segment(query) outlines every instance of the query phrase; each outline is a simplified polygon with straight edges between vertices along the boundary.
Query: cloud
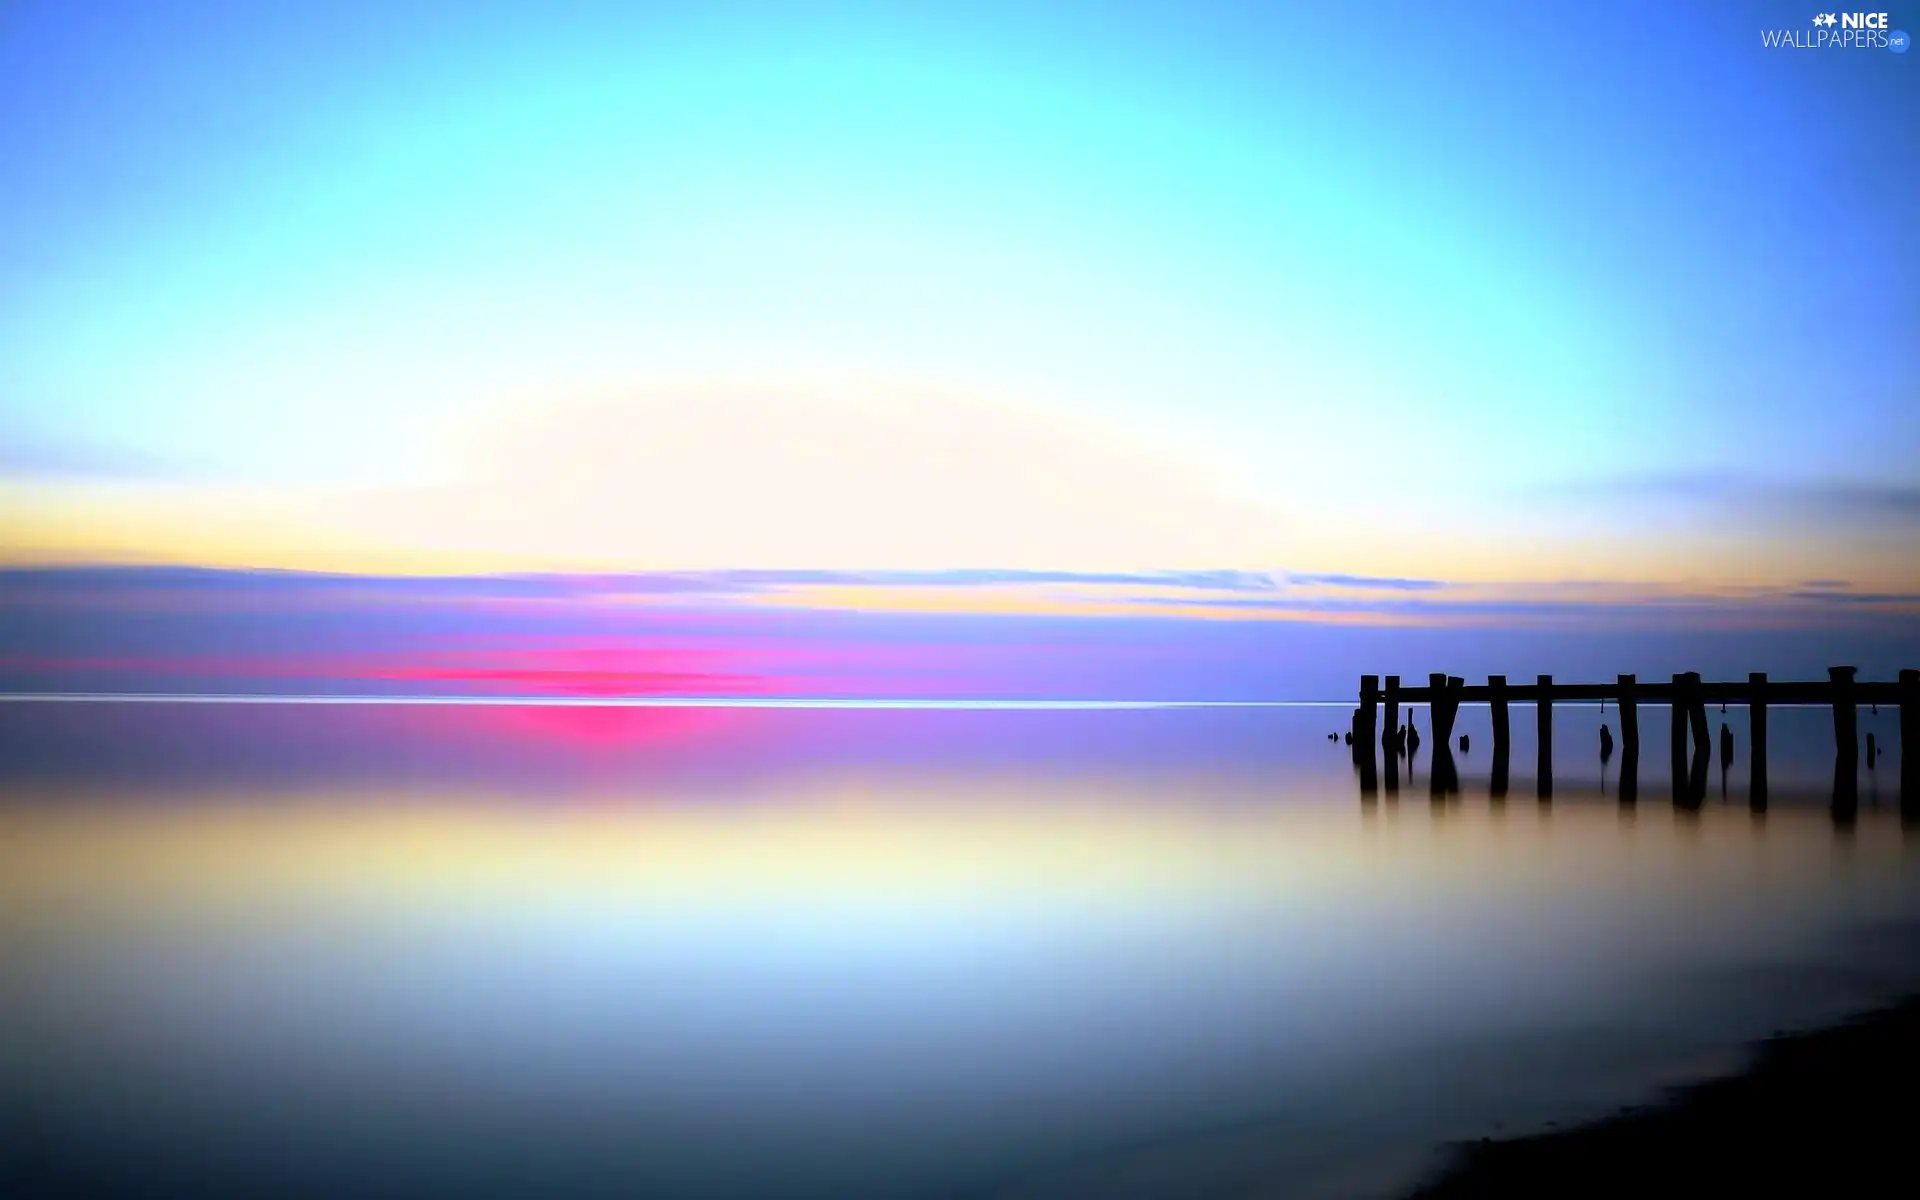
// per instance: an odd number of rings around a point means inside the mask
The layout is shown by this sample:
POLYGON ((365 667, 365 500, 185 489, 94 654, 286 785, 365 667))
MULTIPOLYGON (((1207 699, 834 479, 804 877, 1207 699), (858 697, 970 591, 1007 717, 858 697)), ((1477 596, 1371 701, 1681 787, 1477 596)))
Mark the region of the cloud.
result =
POLYGON ((31 436, 15 431, 0 431, 0 476, 43 479, 148 481, 172 477, 175 473, 171 465, 143 452, 123 447, 112 447, 80 440, 31 436))
POLYGON ((1006 569, 887 570, 720 570, 689 575, 722 584, 762 586, 800 586, 804 585, 986 587, 1016 585, 1124 586, 1190 588, 1230 591, 1272 591, 1275 585, 1272 577, 1264 573, 1224 570, 1137 572, 1061 571, 1006 569))
POLYGON ((499 598, 580 598, 599 595, 719 599, 811 588, 1068 588, 1182 590, 1230 593, 1272 592, 1277 585, 1264 573, 1232 571, 1096 572, 978 569, 904 571, 807 569, 727 569, 707 571, 394 575, 267 569, 239 570, 193 566, 96 565, 0 567, 0 590, 202 589, 225 592, 331 593, 377 591, 396 596, 499 598))
POLYGON ((579 575, 547 574, 396 576, 124 566, 0 568, 0 602, 39 606, 183 606, 215 610, 230 602, 248 607, 376 608, 385 604, 633 604, 661 617, 780 608, 821 612, 913 612, 968 617, 996 615, 1385 622, 1389 623, 1700 627, 1752 623, 1813 627, 1886 620, 1912 623, 1920 613, 1920 592, 1856 591, 1803 586, 1716 588, 1667 584, 1580 581, 1492 584, 1283 572, 1092 572, 1011 570, 869 571, 755 569, 579 575), (1307 579, 1325 591, 1294 584, 1307 579))
POLYGON ((1433 591, 1449 586, 1441 581, 1426 579, 1360 576, 1336 573, 1290 573, 1283 576, 1288 584, 1298 586, 1400 591, 1433 591))
POLYGON ((1789 594, 1795 599, 1821 603, 1832 603, 1856 605, 1895 605, 1920 606, 1920 593, 1906 592, 1844 592, 1820 590, 1816 591, 1801 590, 1789 594))
POLYGON ((1789 517, 1815 522, 1920 523, 1920 483, 1901 481, 1865 481, 1848 478, 1806 479, 1766 479, 1735 473, 1705 472, 1680 474, 1633 474, 1565 482, 1543 489, 1544 496, 1558 499, 1640 505, 1686 504, 1751 514, 1763 513, 1770 519, 1789 517))

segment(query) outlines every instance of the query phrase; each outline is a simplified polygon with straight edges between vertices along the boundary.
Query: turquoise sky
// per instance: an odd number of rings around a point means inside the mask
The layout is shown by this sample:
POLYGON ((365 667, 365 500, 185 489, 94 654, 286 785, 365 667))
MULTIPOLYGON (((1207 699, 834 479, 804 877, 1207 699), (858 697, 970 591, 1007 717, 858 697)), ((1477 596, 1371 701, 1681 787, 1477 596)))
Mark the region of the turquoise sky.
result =
MULTIPOLYGON (((1763 511, 1781 556, 1873 579, 1915 532, 1920 509, 1920 55, 1763 50, 1759 30, 1806 25, 1804 5, 1613 5, 1575 19, 1563 5, 13 4, 0 12, 0 462, 18 538, 98 555, 129 548, 158 558, 208 557, 155 516, 139 544, 95 545, 116 504, 149 515, 193 495, 303 498, 301 531, 254 531, 293 564, 314 553, 331 490, 510 485, 537 504, 569 486, 569 435, 603 479, 659 471, 603 459, 607 425, 582 420, 578 397, 620 407, 622 445, 667 439, 715 493, 689 488, 687 520, 756 490, 809 494, 808 461, 767 462, 753 416, 715 428, 694 396, 748 392, 866 397, 853 425, 804 416, 856 461, 912 457, 876 422, 934 420, 908 395, 964 395, 1012 429, 1044 431, 1003 473, 1105 474, 1109 441, 1161 457, 1138 514, 1109 506, 1115 523, 1188 511, 1153 488, 1222 503, 1245 542, 1192 543, 1142 532, 1140 555, 1185 550, 1223 567, 1468 570, 1527 578, 1529 557, 1556 535, 1605 548, 1603 575, 1660 575, 1680 528, 1745 538, 1733 575, 1769 557, 1746 525, 1763 511), (544 430, 544 465, 522 475, 476 446, 521 444, 489 430, 544 430), (1423 557, 1392 548, 1396 529, 1419 530, 1423 557), (1802 549, 1840 537, 1852 559, 1802 549)), ((989 560, 1004 526, 1010 557, 1044 557, 1049 542, 1015 546, 1024 505, 981 506, 965 533, 908 565, 1009 566, 989 560)), ((820 565, 890 566, 895 537, 781 545, 820 565)), ((423 515, 408 550, 487 539, 423 515)), ((609 525, 604 546, 649 561, 647 533, 609 525)), ((760 557, 733 525, 716 524, 709 544, 760 557)), ((1026 434, 978 424, 980 443, 1004 447, 1026 434)), ((906 489, 899 519, 946 501, 906 489)))

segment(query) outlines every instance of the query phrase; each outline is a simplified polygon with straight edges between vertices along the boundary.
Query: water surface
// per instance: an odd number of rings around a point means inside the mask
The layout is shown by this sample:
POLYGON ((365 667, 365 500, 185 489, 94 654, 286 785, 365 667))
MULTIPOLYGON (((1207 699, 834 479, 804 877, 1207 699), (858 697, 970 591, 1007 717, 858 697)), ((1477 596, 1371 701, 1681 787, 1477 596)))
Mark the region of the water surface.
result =
MULTIPOLYGON (((1559 713, 1554 802, 1532 799, 1530 721, 1516 717, 1514 792, 1503 804, 1485 796, 1485 755, 1462 757, 1462 793, 1434 802, 1419 759, 1397 795, 1363 801, 1329 708, 1016 711, 10 704, 0 725, 0 998, 8 1190, 51 1181, 83 1193, 458 1195, 1344 1195, 1403 1187, 1451 1139, 1580 1119, 1733 1061, 1749 1038, 1878 1003, 1920 983, 1916 847, 1896 819, 1897 760, 1864 774, 1858 820, 1837 827, 1823 802, 1831 719, 1809 709, 1775 712, 1774 805, 1749 813, 1739 762, 1698 813, 1675 810, 1655 772, 1625 809, 1593 752, 1597 710, 1559 713)), ((1654 711, 1642 763, 1664 764, 1664 712, 1654 711)))

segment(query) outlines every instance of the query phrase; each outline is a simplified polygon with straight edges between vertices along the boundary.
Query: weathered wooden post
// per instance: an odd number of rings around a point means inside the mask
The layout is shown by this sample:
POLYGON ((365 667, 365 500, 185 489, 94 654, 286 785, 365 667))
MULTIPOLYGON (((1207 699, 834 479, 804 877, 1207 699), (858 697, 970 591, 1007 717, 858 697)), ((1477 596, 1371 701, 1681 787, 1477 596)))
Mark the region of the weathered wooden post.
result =
POLYGON ((1750 808, 1756 811, 1765 811, 1768 800, 1767 743, 1767 674, 1757 672, 1749 674, 1750 808))
POLYGON ((1623 753, 1637 757, 1640 746, 1639 726, 1637 716, 1637 682, 1635 674, 1619 674, 1617 678, 1619 713, 1621 724, 1621 740, 1623 753))
POLYGON ((1450 742, 1451 718, 1448 712, 1446 689, 1446 677, 1444 673, 1429 673, 1429 714, 1430 730, 1434 743, 1429 770, 1430 794, 1436 798, 1447 793, 1446 768, 1450 760, 1450 742))
POLYGON ((1360 701, 1354 734, 1356 760, 1360 769, 1362 793, 1369 795, 1377 791, 1378 785, 1374 743, 1379 686, 1379 678, 1375 675, 1362 675, 1360 701))
POLYGON ((1448 793, 1458 793, 1459 781, 1456 764, 1452 754, 1453 739, 1465 683, 1464 678, 1448 676, 1445 680, 1446 735, 1441 740, 1438 748, 1446 751, 1443 758, 1437 751, 1435 776, 1443 790, 1448 793))
POLYGON ((1857 805, 1857 771, 1859 751, 1857 728, 1857 712, 1854 693, 1855 666, 1829 667, 1836 755, 1833 802, 1836 810, 1850 810, 1857 805))
POLYGON ((1385 678, 1384 701, 1384 720, 1380 738, 1383 760, 1385 790, 1391 795, 1397 795, 1399 788, 1399 734, 1399 698, 1400 676, 1389 675, 1385 678))
POLYGON ((1672 793, 1674 803, 1684 803, 1687 799, 1687 682, 1685 673, 1675 673, 1672 678, 1672 691, 1670 711, 1670 758, 1672 793))
POLYGON ((1493 760, 1490 793, 1495 798, 1504 798, 1508 791, 1510 746, 1510 730, 1506 675, 1491 675, 1488 680, 1491 717, 1493 729, 1493 760))
POLYGON ((1541 674, 1537 677, 1538 697, 1536 716, 1538 746, 1537 751, 1537 793, 1540 799, 1550 798, 1553 790, 1552 777, 1552 675, 1541 674))
POLYGON ((1640 744, 1637 710, 1637 682, 1634 674, 1619 674, 1617 678, 1619 712, 1622 730, 1622 760, 1619 791, 1621 803, 1637 803, 1637 772, 1640 744))
POLYGON ((1920 670, 1905 669, 1899 672, 1901 791, 1902 816, 1911 817, 1920 816, 1920 670))
POLYGON ((1689 775, 1690 802, 1700 804, 1705 797, 1712 742, 1705 705, 1702 678, 1698 672, 1688 672, 1687 676, 1688 690, 1688 716, 1693 745, 1693 752, 1689 775))

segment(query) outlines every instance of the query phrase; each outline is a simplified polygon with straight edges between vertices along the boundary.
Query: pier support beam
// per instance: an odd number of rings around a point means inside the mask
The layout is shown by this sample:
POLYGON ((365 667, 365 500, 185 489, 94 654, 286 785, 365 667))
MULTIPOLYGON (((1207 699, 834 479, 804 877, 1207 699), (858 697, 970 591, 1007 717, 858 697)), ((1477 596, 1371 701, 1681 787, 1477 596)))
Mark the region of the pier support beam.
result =
POLYGON ((1544 674, 1537 676, 1539 695, 1536 711, 1537 739, 1537 793, 1540 799, 1550 798, 1553 792, 1552 773, 1552 676, 1544 674))
POLYGON ((1387 675, 1385 679, 1383 702, 1384 706, 1384 720, 1381 732, 1381 743, 1389 759, 1396 757, 1399 717, 1399 699, 1400 679, 1399 675, 1387 675))
POLYGON ((1389 795, 1397 795, 1399 788, 1399 761, 1398 746, 1400 676, 1388 674, 1385 678, 1384 699, 1384 720, 1381 731, 1380 740, 1383 759, 1385 789, 1389 795))
POLYGON ((1446 743, 1451 736, 1452 718, 1447 701, 1447 676, 1442 673, 1431 673, 1429 680, 1430 730, 1436 743, 1446 743))
POLYGON ((1750 807, 1755 812, 1766 811, 1768 800, 1767 740, 1767 675, 1763 673, 1749 673, 1750 807))
POLYGON ((1434 673, 1429 675, 1430 709, 1430 722, 1434 744, 1432 763, 1430 770, 1430 791, 1436 797, 1458 790, 1457 771, 1452 754, 1453 729, 1459 706, 1459 688, 1465 681, 1449 677, 1442 673, 1434 673))
POLYGON ((1373 795, 1378 788, 1375 746, 1379 677, 1374 675, 1364 675, 1361 680, 1360 706, 1357 711, 1354 733, 1354 747, 1363 795, 1373 795))
POLYGON ((1687 676, 1683 673, 1675 673, 1672 678, 1672 699, 1670 709, 1670 760, 1672 795, 1674 803, 1684 805, 1688 800, 1687 765, 1687 717, 1688 705, 1686 696, 1688 689, 1687 676))
POLYGON ((1621 804, 1637 803, 1637 777, 1640 743, 1637 708, 1637 682, 1634 674, 1621 674, 1617 676, 1619 717, 1621 724, 1622 760, 1619 787, 1619 797, 1621 804))
POLYGON ((1901 801, 1903 818, 1920 818, 1920 670, 1907 669, 1899 672, 1901 801))
POLYGON ((1496 799, 1504 798, 1508 792, 1510 749, 1510 723, 1507 692, 1507 678, 1503 675, 1491 675, 1488 679, 1493 743, 1493 760, 1490 793, 1496 799))
POLYGON ((1697 805, 1705 800, 1707 780, 1713 745, 1707 716, 1701 674, 1690 671, 1687 675, 1689 689, 1687 714, 1693 743, 1689 780, 1690 802, 1697 805))
POLYGON ((1833 802, 1836 813, 1846 815, 1857 807, 1857 774, 1859 751, 1857 727, 1857 709, 1853 692, 1857 667, 1829 667, 1833 698, 1832 703, 1835 744, 1835 766, 1833 802))
POLYGON ((1448 676, 1446 680, 1447 735, 1441 746, 1446 752, 1443 784, 1448 793, 1458 793, 1460 789, 1457 768, 1451 752, 1454 744, 1454 734, 1465 685, 1464 678, 1448 676))

